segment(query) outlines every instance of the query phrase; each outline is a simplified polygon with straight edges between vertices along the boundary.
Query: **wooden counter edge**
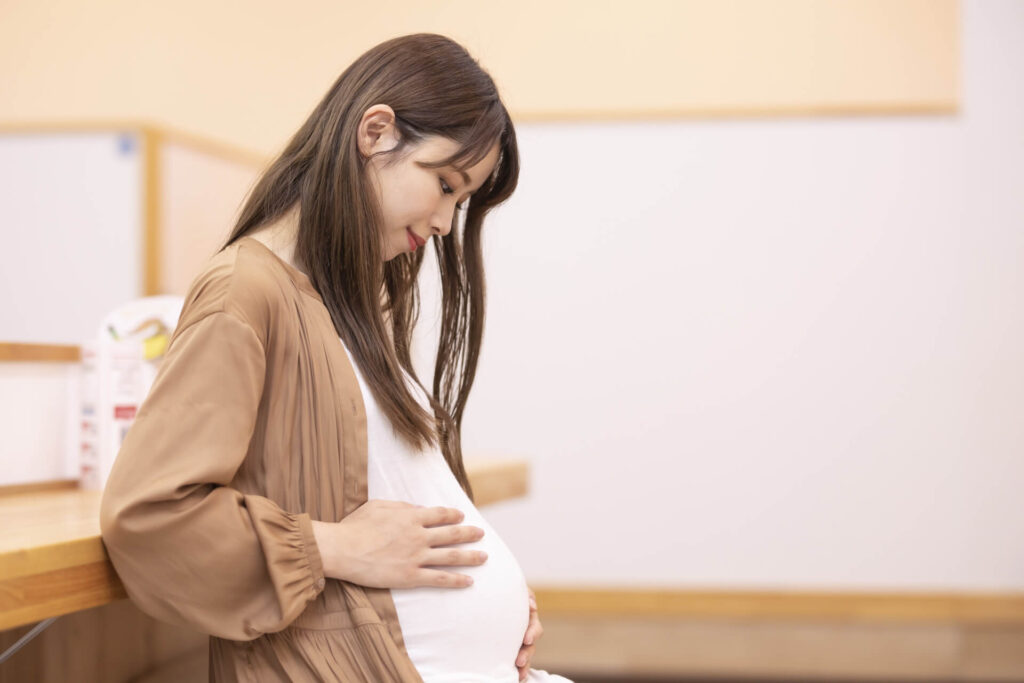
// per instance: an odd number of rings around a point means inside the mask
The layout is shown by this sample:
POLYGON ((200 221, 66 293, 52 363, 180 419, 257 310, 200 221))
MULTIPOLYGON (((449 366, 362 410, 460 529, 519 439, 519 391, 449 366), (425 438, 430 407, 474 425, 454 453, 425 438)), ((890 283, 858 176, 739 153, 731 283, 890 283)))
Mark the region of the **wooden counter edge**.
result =
MULTIPOLYGON (((6 629, 97 606, 126 597, 126 593, 107 555, 99 534, 32 548, 23 548, 0 554, 0 630, 6 629)), ((505 459, 466 459, 466 467, 478 507, 527 495, 529 466, 526 461, 505 459)), ((19 495, 32 495, 32 485, 23 488, 19 495)), ((62 493, 73 495, 77 491, 69 490, 62 493)))
POLYGON ((58 616, 99 606, 126 597, 126 592, 109 561, 102 561, 36 574, 0 580, 0 631, 58 616))

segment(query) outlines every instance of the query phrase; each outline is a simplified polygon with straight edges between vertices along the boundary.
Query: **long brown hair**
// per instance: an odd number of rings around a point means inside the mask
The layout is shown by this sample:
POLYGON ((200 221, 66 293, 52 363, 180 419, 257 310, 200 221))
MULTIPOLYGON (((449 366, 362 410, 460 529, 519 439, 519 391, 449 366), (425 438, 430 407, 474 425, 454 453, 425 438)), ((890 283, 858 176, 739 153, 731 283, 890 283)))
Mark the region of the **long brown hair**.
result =
POLYGON ((460 44, 439 34, 420 33, 387 40, 364 53, 341 74, 302 126, 255 184, 223 249, 251 231, 287 213, 298 201, 301 214, 294 258, 303 265, 372 392, 399 436, 418 450, 439 444, 449 466, 471 500, 474 496, 463 466, 460 434, 466 402, 475 377, 485 319, 485 283, 480 234, 485 215, 512 194, 518 182, 519 158, 514 127, 493 81, 460 44), (378 102, 392 107, 400 143, 386 154, 389 162, 428 136, 442 136, 459 143, 459 150, 436 166, 452 164, 461 169, 475 166, 496 143, 500 153, 494 172, 473 195, 465 212, 455 212, 451 232, 443 239, 433 236, 442 292, 442 319, 430 401, 435 416, 428 415, 410 393, 399 368, 404 368, 420 386, 409 355, 412 335, 419 313, 418 275, 425 252, 404 253, 384 262, 381 210, 369 178, 365 175, 357 143, 357 128, 364 112, 378 102), (460 235, 458 223, 460 213, 466 215, 460 235), (390 338, 383 313, 389 313, 390 338))

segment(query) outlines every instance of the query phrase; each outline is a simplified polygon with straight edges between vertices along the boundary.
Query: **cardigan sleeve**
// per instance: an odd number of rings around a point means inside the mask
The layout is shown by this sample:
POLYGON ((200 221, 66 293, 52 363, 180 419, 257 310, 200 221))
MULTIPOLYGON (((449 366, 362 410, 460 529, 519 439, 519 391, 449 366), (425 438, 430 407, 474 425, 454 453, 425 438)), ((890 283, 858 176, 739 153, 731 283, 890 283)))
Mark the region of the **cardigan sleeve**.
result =
POLYGON ((264 385, 266 361, 263 345, 252 327, 229 311, 217 310, 176 331, 152 385, 120 449, 102 495, 100 519, 103 542, 129 597, 140 609, 155 618, 227 639, 248 640, 286 628, 324 588, 323 566, 308 514, 288 512, 266 497, 246 494, 228 486, 247 454, 264 385))

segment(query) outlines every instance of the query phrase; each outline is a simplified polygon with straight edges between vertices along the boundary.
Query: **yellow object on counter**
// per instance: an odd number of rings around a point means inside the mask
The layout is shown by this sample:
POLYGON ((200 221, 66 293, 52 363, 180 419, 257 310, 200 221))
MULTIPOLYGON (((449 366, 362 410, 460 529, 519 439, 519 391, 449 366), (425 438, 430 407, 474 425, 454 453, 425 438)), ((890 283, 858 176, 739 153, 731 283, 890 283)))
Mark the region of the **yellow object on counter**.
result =
POLYGON ((169 342, 169 337, 165 331, 144 340, 143 344, 144 360, 152 360, 161 356, 165 353, 169 342))

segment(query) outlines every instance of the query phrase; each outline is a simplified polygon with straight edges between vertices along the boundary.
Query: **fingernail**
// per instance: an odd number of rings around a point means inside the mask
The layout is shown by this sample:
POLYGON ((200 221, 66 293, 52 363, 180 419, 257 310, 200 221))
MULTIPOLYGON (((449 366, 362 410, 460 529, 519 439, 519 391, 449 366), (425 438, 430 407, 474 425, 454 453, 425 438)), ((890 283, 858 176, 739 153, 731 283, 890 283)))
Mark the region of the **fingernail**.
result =
POLYGON ((533 640, 532 634, 531 636, 529 636, 525 639, 525 643, 528 645, 532 644, 533 640))

